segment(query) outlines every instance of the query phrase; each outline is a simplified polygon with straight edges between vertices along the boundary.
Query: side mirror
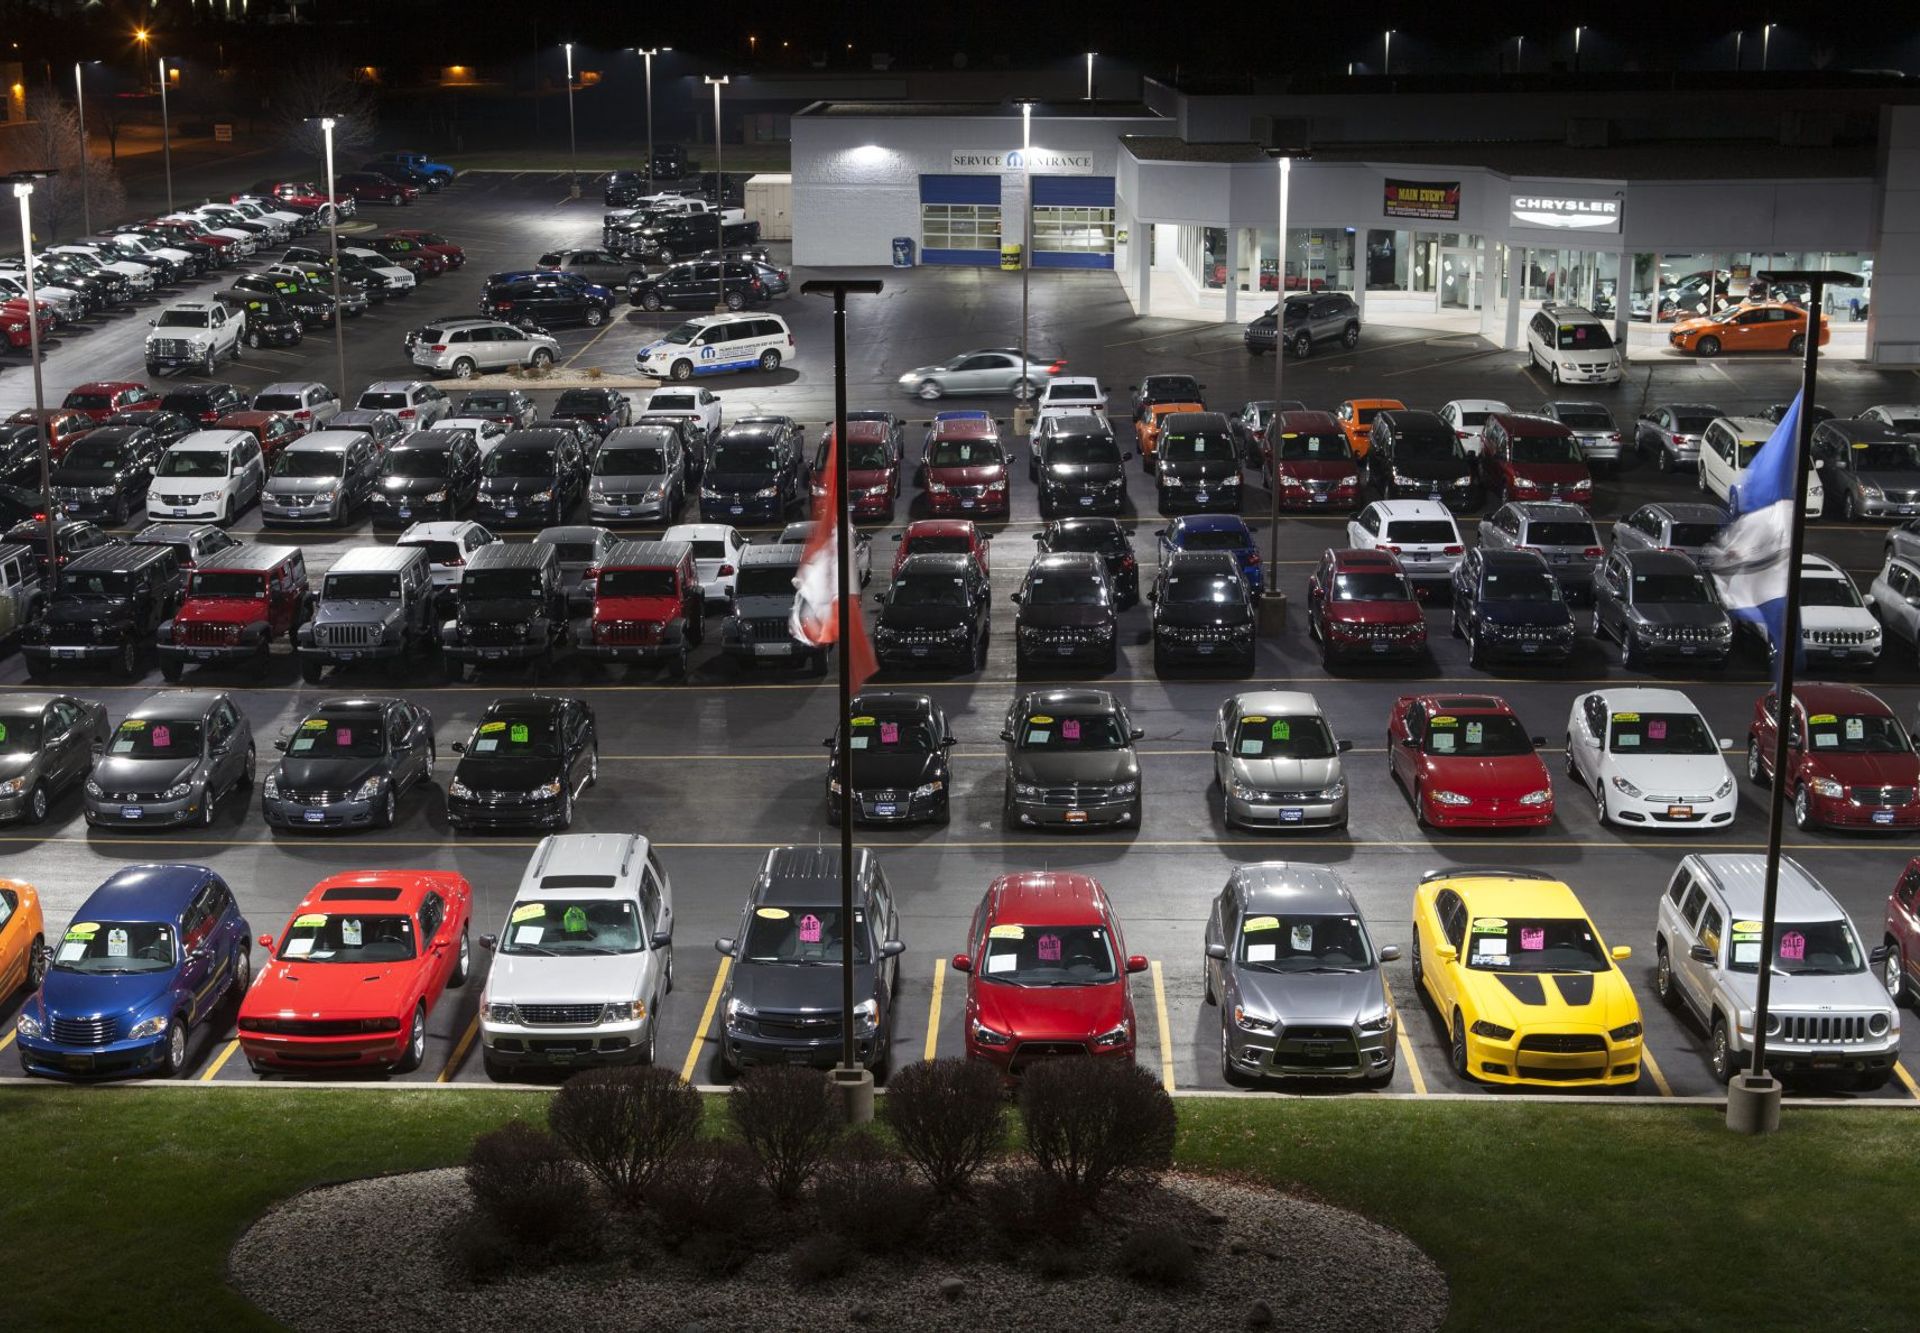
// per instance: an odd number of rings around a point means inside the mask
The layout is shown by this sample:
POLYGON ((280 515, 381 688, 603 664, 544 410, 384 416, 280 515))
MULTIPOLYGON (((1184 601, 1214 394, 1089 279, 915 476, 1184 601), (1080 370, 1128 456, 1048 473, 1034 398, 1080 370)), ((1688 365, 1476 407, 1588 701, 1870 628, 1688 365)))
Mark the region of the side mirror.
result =
MULTIPOLYGON (((1044 541, 1045 537, 1043 532, 1037 531, 1031 534, 1031 539, 1037 543, 1044 541)), ((895 540, 899 539, 896 535, 895 540)))
POLYGON ((1893 954, 1893 945, 1882 945, 1871 949, 1869 955, 1870 961, 1876 965, 1884 963, 1893 954))
POLYGON ((1397 962, 1402 956, 1400 948, 1394 945, 1381 946, 1378 952, 1380 961, 1386 963, 1397 962))
POLYGON ((1229 747, 1226 741, 1222 740, 1214 740, 1211 745, 1212 752, 1224 754, 1229 753, 1229 747))
POLYGON ((1212 959, 1223 960, 1229 958, 1229 952, 1225 944, 1208 944, 1206 948, 1206 956, 1212 959))
POLYGON ((736 939, 729 937, 721 937, 714 941, 715 950, 722 955, 730 957, 734 954, 736 946, 736 939))
POLYGON ((1529 738, 1532 744, 1537 747, 1547 745, 1546 737, 1536 735, 1529 738))
POLYGON ((830 736, 824 739, 821 743, 824 746, 831 747, 835 742, 835 737, 830 736))
POLYGON ((264 948, 271 950, 274 944, 274 937, 270 934, 263 934, 258 937, 258 943, 264 948))
POLYGON ((897 940, 889 940, 882 943, 879 950, 880 956, 884 958, 897 957, 904 953, 906 947, 903 941, 897 940))
POLYGON ((956 954, 950 960, 950 964, 955 971, 966 973, 971 972, 972 968, 970 956, 966 954, 956 954))
POLYGON ((650 944, 653 949, 660 949, 668 947, 672 944, 672 933, 670 929, 657 930, 652 934, 650 944))
POLYGON ((1689 957, 1694 961, 1710 965, 1715 962, 1715 956, 1712 950, 1703 945, 1695 944, 1689 950, 1689 957))
POLYGON ((1718 739, 1719 748, 1724 751, 1729 751, 1733 749, 1734 743, 1731 738, 1722 737, 1718 739))
POLYGON ((1450 944, 1441 943, 1435 946, 1434 952, 1437 960, 1443 963, 1453 962, 1457 957, 1457 950, 1450 944))
POLYGON ((1015 604, 1021 604, 1023 601, 1023 595, 1017 592, 1010 595, 1009 600, 1015 604))
POLYGON ((1134 451, 1129 450, 1122 453, 1122 461, 1132 461, 1136 456, 1134 451))
POLYGON ((1010 744, 1014 741, 1014 734, 1009 730, 1003 729, 999 734, 999 739, 1010 744))
POLYGON ((283 738, 274 740, 272 743, 273 748, 278 751, 285 752, 288 747, 288 741, 283 738))
POLYGON ((464 754, 468 751, 464 741, 456 741, 451 744, 450 748, 455 754, 464 754))
POLYGON ((957 740, 953 736, 949 735, 944 737, 940 743, 943 748, 951 748, 957 744, 957 740))
POLYGON ((1150 589, 1147 595, 1148 602, 1156 603, 1160 600, 1158 589, 1150 589))
POLYGON ((1616 961, 1624 961, 1630 958, 1632 954, 1631 946, 1613 946, 1610 952, 1612 958, 1616 961))
POLYGON ((1353 741, 1343 739, 1337 741, 1337 750, 1342 753, 1351 751, 1353 747, 1353 741))
POLYGON ((1143 955, 1130 955, 1127 959, 1126 970, 1129 974, 1147 971, 1150 965, 1149 960, 1143 955))
POLYGON ((480 943, 483 948, 487 950, 492 951, 497 948, 499 941, 499 937, 491 934, 485 934, 480 937, 480 943))
MULTIPOLYGON (((894 533, 889 535, 891 541, 898 543, 903 540, 904 533, 894 533)), ((1039 539, 1038 534, 1035 534, 1035 540, 1039 539)))
POLYGON ((1130 728, 1129 733, 1130 740, 1138 740, 1143 738, 1145 734, 1144 730, 1139 728, 1130 728))
POLYGON ((1862 601, 1864 606, 1870 609, 1876 605, 1876 598, 1874 594, 1869 593, 1863 595, 1862 601))

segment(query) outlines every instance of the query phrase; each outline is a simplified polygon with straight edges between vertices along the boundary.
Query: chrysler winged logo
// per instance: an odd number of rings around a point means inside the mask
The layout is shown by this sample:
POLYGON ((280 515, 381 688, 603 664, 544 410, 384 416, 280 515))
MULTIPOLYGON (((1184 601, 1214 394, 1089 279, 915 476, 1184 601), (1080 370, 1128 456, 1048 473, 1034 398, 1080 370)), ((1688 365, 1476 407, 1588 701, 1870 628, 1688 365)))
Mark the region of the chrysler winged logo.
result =
POLYGON ((1556 229, 1617 230, 1620 222, 1620 203, 1619 199, 1569 198, 1515 194, 1511 198, 1511 214, 1515 222, 1556 229))

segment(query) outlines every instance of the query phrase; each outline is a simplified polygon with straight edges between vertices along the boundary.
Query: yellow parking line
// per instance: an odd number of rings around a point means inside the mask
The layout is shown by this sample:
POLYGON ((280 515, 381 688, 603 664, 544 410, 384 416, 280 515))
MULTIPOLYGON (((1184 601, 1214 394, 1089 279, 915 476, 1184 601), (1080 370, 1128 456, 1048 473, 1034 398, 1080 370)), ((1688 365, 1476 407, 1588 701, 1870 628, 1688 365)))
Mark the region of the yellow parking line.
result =
POLYGON ((1662 1097, 1673 1097, 1672 1090, 1647 1045, 1643 1034, 1642 1061, 1648 1073, 1662 1097))
POLYGON ((585 344, 562 364, 562 368, 570 368, 579 357, 583 355, 608 332, 616 326, 617 321, 610 317, 604 323, 601 329, 585 344))
POLYGON ((944 980, 947 969, 946 959, 936 959, 927 1032, 924 1045, 923 1059, 930 1062, 936 1058, 936 1053, 939 1025, 941 1017, 944 980))
POLYGON ((14 1041, 17 1031, 9 1029, 6 1033, 4 1037, 0 1039, 0 1051, 6 1050, 14 1041))
POLYGON ((1411 1042, 1407 1035, 1404 1019, 1393 996, 1390 984, 1382 977, 1383 985, 1386 989, 1389 1001, 1394 1009, 1396 1040, 1401 1059, 1408 1071, 1416 1095, 1424 1096, 1428 1095, 1428 1088, 1411 1042))
POLYGON ((723 957, 681 1070, 681 1078, 691 1083, 705 1039, 713 1019, 729 970, 731 958, 723 957))
POLYGON ((1157 959, 1150 964, 1159 1037, 1163 1086, 1169 1094, 1175 1090, 1172 1043, 1164 991, 1162 965, 1157 959))
MULTIPOLYGON (((1910 1073, 1900 1064, 1896 1062, 1895 1069, 1896 1075, 1908 1091, 1916 1100, 1920 1100, 1920 1087, 1910 1073)), ((5 1043, 0 1041, 0 1049, 5 1049, 5 1043)))
POLYGON ((479 1016, 476 1012, 437 1078, 436 1083, 447 1083, 452 1081, 465 1057, 479 1030, 479 1016))
POLYGON ((221 1070, 239 1048, 238 1038, 229 1041, 218 1056, 199 1078, 201 1082, 210 1082, 214 1080, 221 1070))

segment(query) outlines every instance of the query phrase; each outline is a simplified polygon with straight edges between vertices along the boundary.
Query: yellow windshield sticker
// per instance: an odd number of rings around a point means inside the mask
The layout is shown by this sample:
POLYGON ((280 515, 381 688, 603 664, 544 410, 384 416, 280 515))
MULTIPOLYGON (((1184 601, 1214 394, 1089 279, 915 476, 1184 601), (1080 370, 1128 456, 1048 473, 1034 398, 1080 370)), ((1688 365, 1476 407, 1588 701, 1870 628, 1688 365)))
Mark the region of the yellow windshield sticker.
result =
POLYGON ((1054 719, 1049 715, 1036 715, 1028 718, 1029 724, 1040 725, 1047 725, 1052 723, 1054 719))
POLYGON ((1001 924, 990 927, 989 938, 998 939, 1020 940, 1024 939, 1024 927, 1016 924, 1001 924))
POLYGON ((506 724, 501 721, 483 722, 479 728, 479 734, 486 735, 500 732, 506 730, 506 724))
POLYGON ((1617 712, 1612 714, 1612 720, 1617 723, 1636 723, 1642 720, 1638 713, 1629 713, 1617 712))
POLYGON ((1279 918, 1272 916, 1255 916, 1247 919, 1243 925, 1243 933, 1252 933, 1271 930, 1278 930, 1280 926, 1279 918))
POLYGON ((1244 716, 1241 720, 1243 724, 1250 725, 1265 724, 1269 719, 1263 715, 1250 715, 1244 716))
POLYGON ((1824 713, 1812 715, 1808 720, 1810 725, 1832 725, 1837 724, 1838 718, 1836 714, 1824 713))
POLYGON ((1763 931, 1763 922, 1747 920, 1733 923, 1731 930, 1741 934, 1756 934, 1763 931))
POLYGON ((98 923, 88 922, 77 922, 70 925, 66 933, 66 938, 70 940, 89 940, 100 930, 98 923))
POLYGON ((303 730, 314 731, 320 731, 325 730, 329 722, 323 718, 306 719, 302 724, 303 730))
POLYGON ((756 916, 763 919, 772 920, 787 920, 790 914, 784 909, 773 907, 762 907, 756 910, 756 916))
POLYGON ((1471 929, 1474 933, 1488 933, 1505 934, 1509 925, 1505 919, 1497 918, 1478 918, 1473 921, 1471 929))
POLYGON ((1458 719, 1449 715, 1442 715, 1431 718, 1429 724, 1431 726, 1454 726, 1458 724, 1458 719))
POLYGON ((851 725, 855 727, 870 727, 876 725, 876 720, 874 716, 854 716, 850 720, 851 725))
POLYGON ((323 913, 309 913, 297 916, 292 923, 294 928, 320 928, 325 926, 328 917, 323 913))
POLYGON ((546 908, 543 904, 537 903, 520 904, 514 908, 510 916, 510 923, 516 923, 541 918, 545 915, 546 908))
POLYGON ((139 719, 126 719, 120 725, 120 730, 125 731, 142 730, 146 728, 147 724, 145 720, 139 719))

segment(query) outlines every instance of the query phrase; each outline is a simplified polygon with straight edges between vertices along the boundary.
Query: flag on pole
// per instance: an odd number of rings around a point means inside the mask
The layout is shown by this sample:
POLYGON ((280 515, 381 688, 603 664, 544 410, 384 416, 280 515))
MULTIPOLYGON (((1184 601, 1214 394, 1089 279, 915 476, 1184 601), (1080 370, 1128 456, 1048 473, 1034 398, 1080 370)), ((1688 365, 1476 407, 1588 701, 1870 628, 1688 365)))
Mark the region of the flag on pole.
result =
MULTIPOLYGON (((824 487, 815 499, 812 526, 795 581, 796 595, 790 618, 790 633, 799 641, 823 648, 839 638, 838 602, 840 586, 838 564, 838 524, 846 519, 838 484, 838 437, 830 434, 825 458, 824 487)), ((849 661, 853 691, 858 692, 879 667, 862 616, 857 587, 850 587, 852 643, 842 648, 851 654, 849 661)))
POLYGON ((1738 511, 1705 553, 1705 562, 1731 617, 1760 626, 1772 651, 1777 652, 1784 636, 1790 573, 1788 569, 1790 533, 1794 520, 1799 423, 1803 404, 1798 394, 1757 453, 1740 483, 1738 511))

